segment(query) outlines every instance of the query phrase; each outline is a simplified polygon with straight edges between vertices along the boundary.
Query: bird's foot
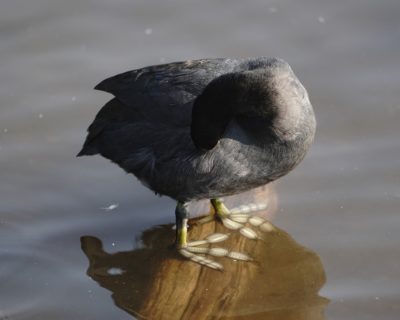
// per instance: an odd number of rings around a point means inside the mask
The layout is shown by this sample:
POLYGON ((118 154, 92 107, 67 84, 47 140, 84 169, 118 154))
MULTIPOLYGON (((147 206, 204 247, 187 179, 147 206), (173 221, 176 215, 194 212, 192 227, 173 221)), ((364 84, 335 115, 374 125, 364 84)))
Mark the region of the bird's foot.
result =
MULTIPOLYGON (((188 219, 187 204, 178 202, 176 210, 177 224, 177 230, 176 245, 180 254, 186 258, 199 264, 218 270, 223 270, 223 266, 219 263, 205 256, 206 255, 217 257, 227 257, 235 260, 248 261, 254 260, 246 254, 219 247, 211 247, 212 244, 224 241, 229 237, 229 234, 215 233, 210 235, 203 240, 187 242, 187 225, 188 219)), ((258 234, 250 227, 245 226, 247 223, 263 231, 271 231, 274 227, 268 222, 260 217, 247 215, 249 212, 262 210, 266 208, 266 204, 258 205, 254 204, 240 207, 228 210, 220 199, 212 199, 211 202, 215 210, 217 216, 222 222, 225 227, 231 230, 237 230, 245 237, 251 239, 259 239, 258 234)), ((204 223, 215 219, 215 215, 210 216, 197 222, 204 223)))
POLYGON ((230 236, 227 234, 215 233, 210 235, 203 240, 195 241, 184 244, 178 246, 179 253, 188 259, 199 264, 209 267, 213 269, 223 271, 223 266, 219 263, 206 257, 203 255, 208 255, 216 257, 227 257, 236 260, 248 261, 252 261, 252 258, 247 255, 243 253, 229 250, 225 248, 219 247, 204 247, 201 245, 208 245, 224 241, 230 236))
POLYGON ((248 224, 253 227, 254 227, 263 232, 269 232, 275 229, 274 228, 273 225, 266 220, 258 216, 252 216, 248 214, 251 212, 260 211, 266 208, 268 206, 265 204, 255 204, 245 205, 229 210, 220 199, 212 199, 211 202, 213 206, 217 216, 221 221, 225 227, 231 230, 238 230, 240 234, 247 238, 252 239, 260 239, 259 235, 251 227, 247 227, 246 224, 248 224))

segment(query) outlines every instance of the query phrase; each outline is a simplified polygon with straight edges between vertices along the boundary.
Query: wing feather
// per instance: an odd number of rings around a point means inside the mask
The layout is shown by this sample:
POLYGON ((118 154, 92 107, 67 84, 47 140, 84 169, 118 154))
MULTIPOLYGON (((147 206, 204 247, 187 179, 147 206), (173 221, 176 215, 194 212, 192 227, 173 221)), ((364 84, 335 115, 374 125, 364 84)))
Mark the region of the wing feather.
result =
POLYGON ((136 106, 139 104, 146 106, 151 104, 152 108, 173 105, 183 105, 195 99, 210 81, 222 74, 233 71, 240 64, 237 59, 213 59, 191 60, 147 67, 122 73, 104 80, 97 85, 95 89, 110 93, 128 106, 136 106))

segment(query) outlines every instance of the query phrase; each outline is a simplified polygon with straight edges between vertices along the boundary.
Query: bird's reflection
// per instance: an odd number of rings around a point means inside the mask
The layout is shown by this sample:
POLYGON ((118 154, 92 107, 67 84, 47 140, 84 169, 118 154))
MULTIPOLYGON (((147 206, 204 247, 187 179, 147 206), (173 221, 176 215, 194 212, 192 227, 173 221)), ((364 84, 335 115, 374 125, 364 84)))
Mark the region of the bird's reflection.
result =
MULTIPOLYGON (((324 309, 328 300, 319 296, 318 292, 325 283, 325 272, 319 257, 316 253, 296 243, 289 234, 271 225, 270 231, 262 233, 260 240, 254 241, 233 234, 224 244, 228 249, 249 253, 257 262, 237 262, 225 259, 217 260, 223 264, 225 269, 222 273, 182 259, 167 244, 172 242, 175 234, 171 225, 162 225, 143 232, 141 239, 144 246, 134 250, 110 254, 104 251, 101 240, 90 236, 81 237, 82 250, 89 259, 88 275, 103 287, 111 291, 115 304, 122 309, 140 319, 249 319, 316 320, 324 319, 324 309)), ((197 239, 202 238, 210 233, 226 231, 216 221, 191 227, 190 235, 197 239)))

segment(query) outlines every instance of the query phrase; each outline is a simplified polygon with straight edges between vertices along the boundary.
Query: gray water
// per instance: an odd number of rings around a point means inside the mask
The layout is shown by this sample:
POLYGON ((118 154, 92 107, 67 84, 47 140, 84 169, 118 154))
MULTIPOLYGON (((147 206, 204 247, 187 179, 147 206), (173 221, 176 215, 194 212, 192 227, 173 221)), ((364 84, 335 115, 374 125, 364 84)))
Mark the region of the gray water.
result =
POLYGON ((174 201, 156 197, 133 178, 100 157, 75 158, 85 136, 85 130, 99 108, 109 99, 109 95, 92 90, 93 86, 106 77, 131 69, 158 63, 208 57, 278 56, 288 60, 308 90, 318 119, 316 143, 302 164, 275 185, 279 198, 278 211, 271 222, 289 233, 297 242, 320 256, 327 276, 320 295, 331 300, 323 310, 326 319, 398 319, 400 311, 400 128, 400 2, 396 0, 365 0, 199 1, 13 0, 0 3, 0 319, 132 319, 132 315, 115 305, 108 291, 86 275, 88 261, 81 249, 79 240, 82 235, 91 235, 101 239, 107 252, 130 251, 142 232, 158 225, 173 222, 174 201), (117 203, 115 210, 100 209, 117 203))

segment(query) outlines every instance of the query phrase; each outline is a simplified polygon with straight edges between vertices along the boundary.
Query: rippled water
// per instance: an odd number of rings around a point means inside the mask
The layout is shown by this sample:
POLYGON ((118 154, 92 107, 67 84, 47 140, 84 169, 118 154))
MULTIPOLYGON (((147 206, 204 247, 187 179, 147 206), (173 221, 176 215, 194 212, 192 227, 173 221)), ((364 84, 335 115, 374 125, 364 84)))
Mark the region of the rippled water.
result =
POLYGON ((168 318, 169 313, 184 316, 182 305, 188 310, 202 309, 222 319, 398 319, 400 311, 400 159, 400 75, 400 3, 396 0, 368 1, 210 1, 90 1, 17 0, 2 2, 0 13, 0 58, 0 319, 129 319, 141 312, 156 311, 168 318), (277 229, 256 246, 238 242, 243 248, 256 254, 261 262, 259 267, 223 262, 227 269, 224 273, 205 271, 172 257, 168 247, 174 233, 168 225, 173 222, 174 202, 167 198, 158 198, 109 162, 98 157, 76 159, 88 125, 97 111, 110 98, 107 94, 93 91, 92 87, 105 77, 136 67, 189 58, 259 56, 279 56, 289 61, 309 91, 318 119, 317 137, 312 151, 298 168, 275 185, 278 202, 272 221, 277 229), (183 270, 191 285, 179 283, 176 270, 183 270), (166 298, 171 287, 176 297, 175 304, 166 298), (183 289, 185 285, 193 289, 191 301, 183 289), (117 203, 115 210, 101 209, 117 203))

